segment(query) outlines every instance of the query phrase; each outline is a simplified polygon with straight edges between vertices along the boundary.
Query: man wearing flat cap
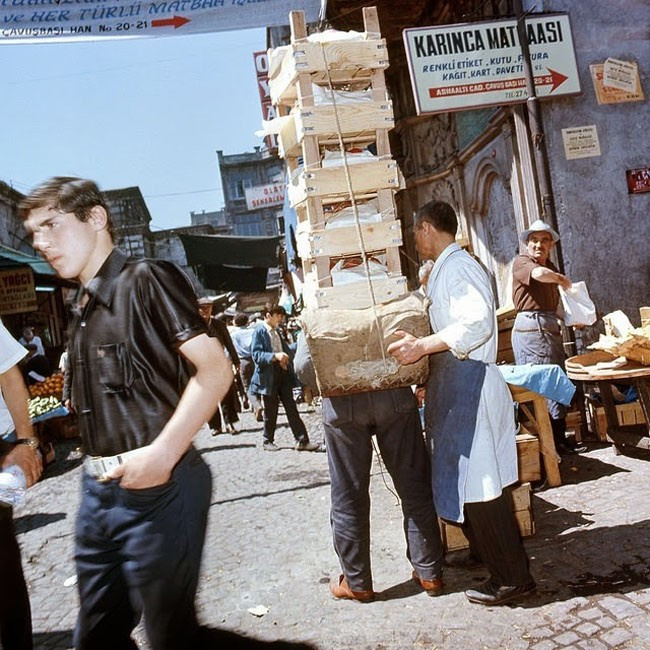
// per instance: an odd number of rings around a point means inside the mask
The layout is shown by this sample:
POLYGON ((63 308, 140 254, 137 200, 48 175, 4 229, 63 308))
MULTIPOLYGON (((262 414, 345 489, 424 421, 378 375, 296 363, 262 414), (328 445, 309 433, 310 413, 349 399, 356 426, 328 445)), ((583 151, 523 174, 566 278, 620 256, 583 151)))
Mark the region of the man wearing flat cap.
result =
MULTIPOLYGON (((551 251, 559 239, 559 235, 552 227, 540 220, 536 220, 520 236, 520 241, 525 247, 525 252, 515 258, 513 265, 513 301, 517 314, 512 332, 512 343, 516 364, 557 364, 564 368, 564 356, 563 341, 557 309, 560 298, 558 286, 569 289, 572 281, 565 275, 561 274, 549 259, 551 251)), ((586 450, 577 446, 566 438, 566 406, 552 400, 547 401, 556 449, 562 455, 586 450)))

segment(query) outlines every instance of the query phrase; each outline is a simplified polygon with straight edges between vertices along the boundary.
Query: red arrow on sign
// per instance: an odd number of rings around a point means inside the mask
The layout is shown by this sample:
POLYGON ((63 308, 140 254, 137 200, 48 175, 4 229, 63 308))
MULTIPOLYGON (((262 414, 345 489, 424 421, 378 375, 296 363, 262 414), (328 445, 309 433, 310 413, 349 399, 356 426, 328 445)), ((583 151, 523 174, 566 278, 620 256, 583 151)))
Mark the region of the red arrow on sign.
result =
MULTIPOLYGON (((569 78, 565 75, 550 68, 546 68, 549 72, 552 85, 550 92, 552 92, 569 78)), ((535 78, 535 85, 546 85, 548 82, 548 76, 541 79, 546 79, 546 83, 538 83, 538 78, 535 78)))
POLYGON ((191 21, 185 17, 177 16, 172 17, 174 18, 167 19, 153 20, 151 24, 154 27, 163 27, 172 26, 176 29, 191 21))

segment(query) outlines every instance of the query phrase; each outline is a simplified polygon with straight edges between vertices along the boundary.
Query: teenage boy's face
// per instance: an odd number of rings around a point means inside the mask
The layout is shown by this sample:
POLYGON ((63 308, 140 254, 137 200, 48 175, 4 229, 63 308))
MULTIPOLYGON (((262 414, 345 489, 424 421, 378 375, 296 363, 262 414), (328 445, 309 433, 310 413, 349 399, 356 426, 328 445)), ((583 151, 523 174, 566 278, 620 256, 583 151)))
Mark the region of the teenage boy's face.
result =
POLYGON ((91 218, 85 222, 80 221, 74 213, 65 213, 46 207, 31 210, 28 217, 24 222, 25 229, 31 237, 33 248, 45 258, 55 270, 60 277, 68 279, 78 279, 85 283, 93 276, 87 277, 88 271, 92 264, 97 242, 97 230, 91 218))

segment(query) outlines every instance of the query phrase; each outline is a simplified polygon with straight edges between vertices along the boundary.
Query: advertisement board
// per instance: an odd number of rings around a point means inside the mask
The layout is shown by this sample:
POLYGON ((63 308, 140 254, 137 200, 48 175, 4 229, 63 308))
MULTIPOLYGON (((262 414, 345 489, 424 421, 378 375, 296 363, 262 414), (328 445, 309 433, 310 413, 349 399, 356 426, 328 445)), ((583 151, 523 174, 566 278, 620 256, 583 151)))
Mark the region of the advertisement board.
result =
MULTIPOLYGON (((502 20, 408 29, 403 31, 416 107, 418 114, 472 109, 481 107, 525 102, 528 97, 524 73, 523 56, 518 35, 516 18, 502 20)), ((536 93, 540 97, 554 97, 581 93, 570 22, 567 13, 526 17, 526 29, 536 93)))
POLYGON ((17 268, 0 270, 0 314, 10 314, 27 312, 37 310, 37 304, 34 279, 32 269, 26 266, 17 268))

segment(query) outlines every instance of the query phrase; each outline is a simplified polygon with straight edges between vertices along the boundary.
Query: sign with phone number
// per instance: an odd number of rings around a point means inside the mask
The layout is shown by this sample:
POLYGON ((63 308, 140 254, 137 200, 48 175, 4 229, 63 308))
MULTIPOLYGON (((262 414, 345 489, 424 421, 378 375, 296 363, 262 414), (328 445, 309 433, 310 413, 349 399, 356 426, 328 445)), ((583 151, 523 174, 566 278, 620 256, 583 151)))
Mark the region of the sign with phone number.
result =
MULTIPOLYGON (((111 38, 177 35, 223 31, 289 24, 289 11, 296 9, 296 0, 184 0, 162 1, 82 0, 0 0, 0 44, 9 43, 93 40, 111 38)), ((308 23, 318 20, 321 0, 303 0, 300 4, 308 23)))

